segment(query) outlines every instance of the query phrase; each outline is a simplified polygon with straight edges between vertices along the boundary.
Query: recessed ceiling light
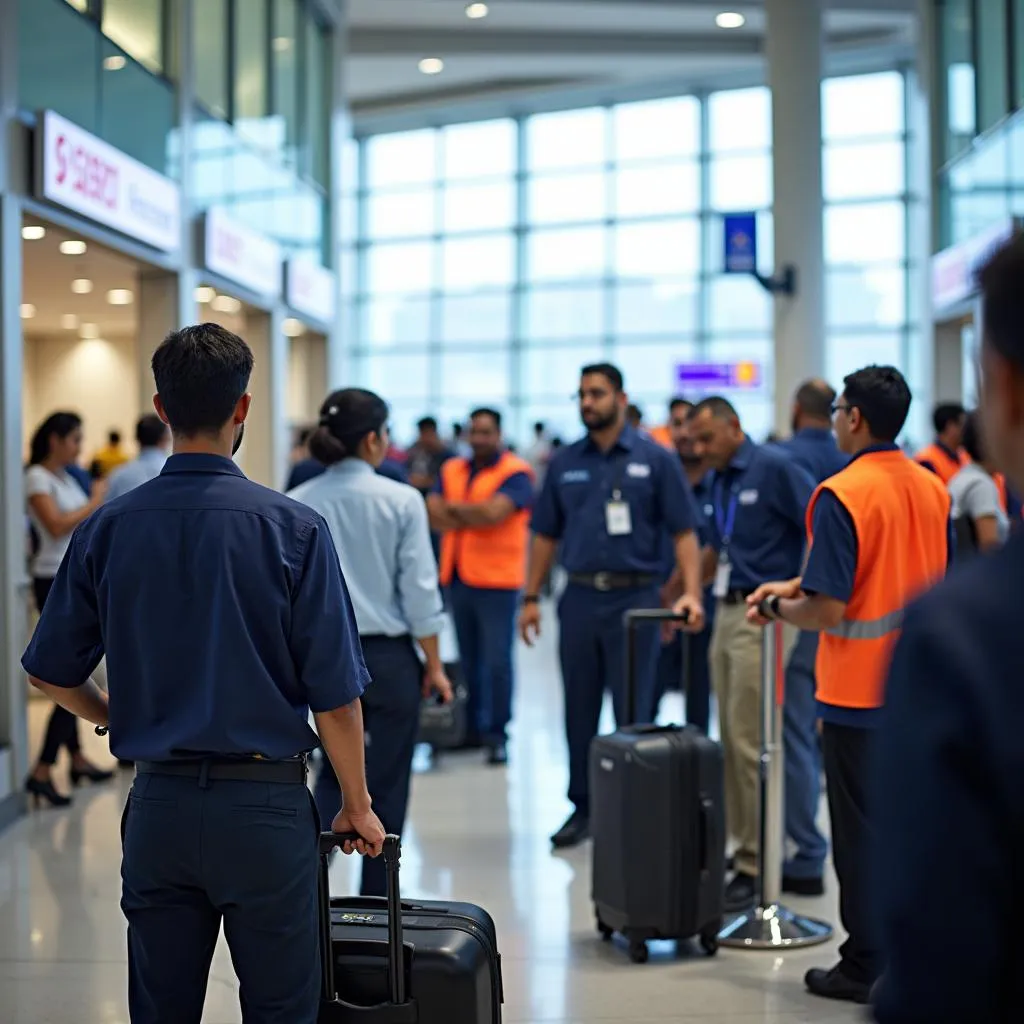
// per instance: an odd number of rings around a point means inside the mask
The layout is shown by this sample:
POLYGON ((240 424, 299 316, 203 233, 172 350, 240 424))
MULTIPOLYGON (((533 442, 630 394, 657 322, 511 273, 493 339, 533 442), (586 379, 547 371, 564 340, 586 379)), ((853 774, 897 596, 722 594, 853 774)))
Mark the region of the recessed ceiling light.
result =
POLYGON ((71 239, 61 242, 59 247, 61 254, 74 256, 86 254, 87 249, 87 245, 84 241, 71 239))
POLYGON ((214 288, 207 286, 200 286, 195 289, 194 296, 194 300, 200 304, 208 304, 215 298, 216 292, 214 288))
POLYGON ((82 295, 91 293, 93 289, 93 282, 88 279, 74 279, 71 284, 71 290, 76 294, 82 295))
POLYGON ((220 312, 232 314, 240 313, 242 305, 239 299, 226 295, 217 295, 211 302, 212 308, 220 312))
POLYGON ((286 318, 283 323, 283 331, 286 336, 292 338, 299 337, 304 334, 306 329, 304 324, 300 320, 293 318, 286 318))
POLYGON ((422 74, 429 75, 436 75, 441 73, 444 68, 444 61, 439 58, 425 58, 420 61, 418 67, 422 74))
POLYGON ((78 328, 79 324, 79 319, 77 315, 73 314, 63 314, 60 319, 61 327, 66 330, 73 330, 78 328))
POLYGON ((126 65, 126 58, 121 55, 111 55, 104 59, 103 65, 106 70, 115 71, 123 69, 126 65))
POLYGON ((20 315, 22 319, 30 319, 34 317, 37 311, 35 305, 28 303, 22 303, 20 306, 20 315))
POLYGON ((94 323, 82 323, 79 329, 81 339, 92 340, 100 338, 100 329, 98 325, 94 323))
POLYGON ((290 51, 293 46, 293 39, 285 36, 278 36, 273 39, 273 48, 275 52, 282 53, 290 51))
POLYGON ((46 229, 41 225, 27 225, 22 228, 22 239, 32 241, 39 240, 45 237, 46 229))
POLYGON ((489 7, 487 3, 479 2, 474 2, 467 5, 465 12, 467 17, 474 20, 482 19, 487 17, 489 13, 489 7))
POLYGON ((132 291, 128 289, 113 289, 107 292, 107 302, 112 305, 119 306, 126 306, 132 304, 134 297, 132 291))
POLYGON ((743 27, 747 21, 743 14, 736 12, 722 12, 716 16, 716 23, 719 28, 726 29, 735 29, 743 27))

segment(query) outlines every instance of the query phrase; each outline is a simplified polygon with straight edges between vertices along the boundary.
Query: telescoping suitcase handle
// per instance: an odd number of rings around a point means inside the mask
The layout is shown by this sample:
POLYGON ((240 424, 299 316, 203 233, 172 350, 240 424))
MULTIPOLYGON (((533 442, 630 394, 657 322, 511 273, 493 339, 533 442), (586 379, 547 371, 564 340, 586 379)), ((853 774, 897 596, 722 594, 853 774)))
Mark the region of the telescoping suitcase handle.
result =
POLYGON ((341 833, 325 832, 319 837, 319 881, 321 977, 321 998, 324 1003, 333 1005, 341 1012, 330 1020, 355 1020, 385 1024, 385 1017, 396 1024, 416 1021, 415 1004, 407 1002, 406 991, 402 914, 399 880, 401 848, 400 838, 392 833, 385 837, 382 855, 385 859, 387 892, 387 965, 389 1004, 384 1007, 355 1007, 338 1001, 334 981, 334 962, 331 943, 331 922, 328 857, 333 850, 348 841, 355 842, 364 838, 356 832, 341 833))
POLYGON ((636 628, 642 623, 689 622, 689 612, 677 613, 669 609, 630 609, 624 613, 623 620, 626 633, 625 700, 626 720, 621 725, 635 725, 636 713, 636 628))

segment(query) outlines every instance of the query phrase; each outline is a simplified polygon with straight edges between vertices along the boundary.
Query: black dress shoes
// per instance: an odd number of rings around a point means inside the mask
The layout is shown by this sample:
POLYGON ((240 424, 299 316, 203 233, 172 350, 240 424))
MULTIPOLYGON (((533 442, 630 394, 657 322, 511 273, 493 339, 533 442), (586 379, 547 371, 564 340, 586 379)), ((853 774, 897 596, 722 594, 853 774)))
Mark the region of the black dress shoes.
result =
POLYGON ((842 971, 841 965, 839 963, 830 970, 820 969, 810 969, 805 976, 805 983, 809 992, 820 997, 835 1000, 851 1002, 859 1004, 868 1004, 871 992, 871 985, 851 978, 842 971))
POLYGON ((782 892, 807 897, 816 897, 824 894, 824 882, 822 877, 804 878, 787 876, 783 876, 782 883, 782 892))
POLYGON ((488 749, 487 764, 494 766, 505 766, 508 762, 507 744, 503 741, 488 743, 488 749))
POLYGON ((729 912, 737 912, 746 910, 752 907, 756 897, 756 883, 753 877, 738 871, 725 888, 724 897, 724 909, 729 912))
POLYGON ((590 837, 589 820, 588 816, 577 810, 567 820, 563 825, 551 838, 552 845, 556 849, 566 849, 578 845, 590 837))

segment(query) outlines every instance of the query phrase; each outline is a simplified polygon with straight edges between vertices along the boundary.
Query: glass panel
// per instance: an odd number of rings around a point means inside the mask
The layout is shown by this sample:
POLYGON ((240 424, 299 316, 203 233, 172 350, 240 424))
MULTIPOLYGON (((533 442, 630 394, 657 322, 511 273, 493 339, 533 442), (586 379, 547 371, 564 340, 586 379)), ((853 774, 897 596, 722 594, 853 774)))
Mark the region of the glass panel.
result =
POLYGON ((826 201, 859 198, 902 195, 906 188, 905 145, 899 141, 861 145, 846 145, 826 146, 824 154, 824 191, 826 201))
POLYGON ((903 335, 899 333, 861 334, 839 334, 831 333, 828 339, 826 358, 828 380, 839 382, 850 373, 871 364, 891 365, 903 370, 903 335))
POLYGON ((618 285, 614 291, 615 312, 614 317, 614 333, 621 336, 672 334, 688 333, 697 329, 697 322, 699 285, 696 280, 673 280, 669 279, 618 285))
MULTIPOLYGON (((644 343, 630 342, 617 344, 613 349, 611 359, 622 371, 626 390, 630 393, 669 397, 675 389, 675 368, 678 363, 698 359, 698 348, 697 343, 687 338, 671 342, 644 343)), ((656 412, 652 406, 650 415, 655 418, 656 412)))
POLYGON ((898 72, 883 73, 828 79, 823 84, 822 96, 823 110, 823 135, 828 140, 902 134, 905 126, 904 77, 898 72))
POLYGON ((1014 0, 1013 17, 1014 30, 1013 47, 1014 82, 1016 91, 1014 102, 1015 107, 1024 106, 1024 0, 1014 0))
POLYGON ((279 130, 276 139, 268 138, 268 127, 264 120, 268 112, 268 81, 269 29, 266 4, 259 1, 234 5, 234 41, 235 79, 233 85, 234 105, 232 119, 238 131, 256 143, 269 148, 278 148, 281 142, 279 130))
POLYGON ((601 341, 596 338, 569 346, 528 346, 521 353, 522 391, 533 399, 544 397, 564 400, 567 411, 566 419, 578 424, 578 413, 570 396, 578 386, 580 371, 583 366, 604 359, 604 354, 601 341))
POLYGON ((604 333, 604 292, 601 286, 595 285, 587 287, 567 288, 537 288, 526 291, 523 296, 523 336, 529 339, 553 339, 594 336, 604 333))
MULTIPOLYGON (((444 352, 440 354, 440 380, 442 384, 443 400, 452 401, 457 409, 464 402, 468 405, 485 403, 498 405, 499 411, 508 403, 510 379, 510 356, 507 348, 496 348, 473 353, 463 350, 444 352)), ((465 410, 460 409, 455 415, 465 415, 465 410)))
POLYGON ((391 296, 368 301, 362 306, 361 343, 375 347, 389 347, 397 345, 428 345, 431 333, 431 301, 429 297, 391 296))
POLYGON ((366 251, 366 286, 368 294, 411 294, 429 292, 433 283, 434 247, 432 242, 382 244, 369 247, 366 251))
POLYGON ((540 176, 528 180, 528 221, 533 224, 564 223, 601 220, 605 217, 607 205, 607 185, 604 172, 599 171, 573 175, 540 176))
POLYGON ((864 264, 899 261, 905 258, 906 247, 905 228, 905 209, 902 203, 892 202, 832 207, 826 207, 824 217, 826 263, 843 263, 864 264))
POLYGON ((771 147, 772 133, 770 92, 765 86, 748 89, 734 90, 712 93, 709 99, 710 139, 710 149, 715 152, 765 150, 771 147))
POLYGON ((694 97, 685 96, 676 98, 618 105, 612 112, 613 123, 614 155, 617 161, 643 160, 699 154, 700 144, 700 102, 694 97))
POLYGON ((905 267, 897 265, 890 267, 868 267, 860 269, 838 271, 832 270, 827 273, 827 317, 830 328, 857 327, 897 326, 905 322, 908 316, 906 291, 907 273, 905 267))
MULTIPOLYGON (((305 54, 305 70, 306 74, 305 95, 306 110, 303 129, 309 154, 309 170, 315 180, 325 187, 329 184, 330 170, 329 162, 331 126, 330 120, 331 98, 331 36, 318 25, 312 16, 308 15, 305 20, 306 49, 305 54)), ((342 176, 346 188, 350 182, 355 185, 355 174, 342 176)))
POLYGON ((436 180, 436 151, 437 133, 431 129, 371 137, 366 143, 366 181, 363 186, 370 190, 394 185, 427 183, 436 180))
POLYGON ((979 123, 976 130, 984 131, 993 126, 1009 113, 1009 57, 1007 39, 1008 20, 1006 0, 986 0, 976 5, 977 27, 977 96, 979 123))
POLYGON ((604 163, 607 158, 607 111, 601 107, 548 114, 536 115, 527 120, 526 128, 528 165, 532 171, 551 169, 595 166, 604 163))
POLYGON ((443 129, 444 176, 449 179, 465 179, 485 177, 511 176, 515 173, 516 159, 517 125, 511 120, 496 120, 451 126, 443 129))
POLYGON ((975 71, 973 61, 972 0, 947 0, 938 7, 939 27, 939 75, 940 107, 945 124, 945 160, 950 159, 969 146, 976 133, 976 114, 975 71))
POLYGON ((299 133, 299 100, 300 96, 298 62, 299 48, 301 44, 298 0, 275 0, 273 7, 274 19, 272 46, 273 86, 273 114, 282 122, 279 128, 284 148, 283 152, 287 163, 296 164, 299 133))
POLYGON ((412 350, 399 353, 377 354, 367 361, 364 379, 368 388, 389 399, 420 399, 424 403, 429 390, 430 360, 427 352, 420 350, 412 350))
POLYGON ((711 207, 716 210, 739 211, 755 210, 770 207, 773 199, 773 176, 771 155, 766 154, 712 159, 710 166, 711 207))
POLYGON ((509 235, 443 239, 442 244, 442 288, 446 291, 468 291, 476 288, 490 286, 512 286, 515 275, 515 258, 513 237, 509 235))
POLYGON ((581 228, 548 230, 532 232, 527 239, 527 278, 532 281, 550 281, 601 278, 606 269, 605 248, 605 232, 603 227, 581 228))
POLYGON ((418 189, 414 191, 371 193, 366 200, 367 236, 372 239, 384 238, 429 236, 435 231, 436 213, 436 192, 431 188, 426 190, 418 189))
POLYGON ((116 44, 151 71, 161 73, 164 69, 163 10, 163 0, 104 0, 102 7, 102 31, 116 44))
POLYGON ((477 342, 508 341, 511 329, 511 294, 505 291, 492 294, 476 294, 464 296, 445 296, 441 301, 441 342, 477 342))
POLYGON ((709 331, 715 335, 748 331, 766 332, 771 330, 773 315, 773 300, 757 281, 747 275, 725 275, 711 278, 708 282, 707 289, 709 331))
POLYGON ((193 18, 194 75, 196 98, 211 113, 221 118, 227 118, 230 104, 229 97, 228 70, 230 63, 228 56, 228 0, 205 0, 202 18, 193 18))
POLYGON ((680 277, 695 276, 700 271, 700 237, 699 222, 693 219, 653 223, 621 224, 617 227, 614 248, 614 272, 621 277, 680 277))
POLYGON ((514 226, 516 192, 514 180, 470 184, 446 185, 443 194, 443 230, 447 232, 474 231, 501 229, 510 229, 514 226))
POLYGON ((615 175, 616 205, 615 214, 619 217, 667 215, 698 212, 700 204, 700 177, 699 166, 694 160, 681 163, 658 164, 654 166, 618 170, 615 175))

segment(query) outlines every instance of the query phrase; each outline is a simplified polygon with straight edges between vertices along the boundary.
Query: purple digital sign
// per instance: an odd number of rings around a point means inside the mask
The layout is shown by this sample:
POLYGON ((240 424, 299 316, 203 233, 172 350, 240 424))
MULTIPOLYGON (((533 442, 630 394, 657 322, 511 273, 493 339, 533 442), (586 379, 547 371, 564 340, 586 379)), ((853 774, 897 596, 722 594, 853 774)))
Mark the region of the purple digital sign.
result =
POLYGON ((762 377, 760 365, 749 360, 733 363, 682 363, 676 365, 676 383, 679 391, 753 390, 761 387, 762 377))

